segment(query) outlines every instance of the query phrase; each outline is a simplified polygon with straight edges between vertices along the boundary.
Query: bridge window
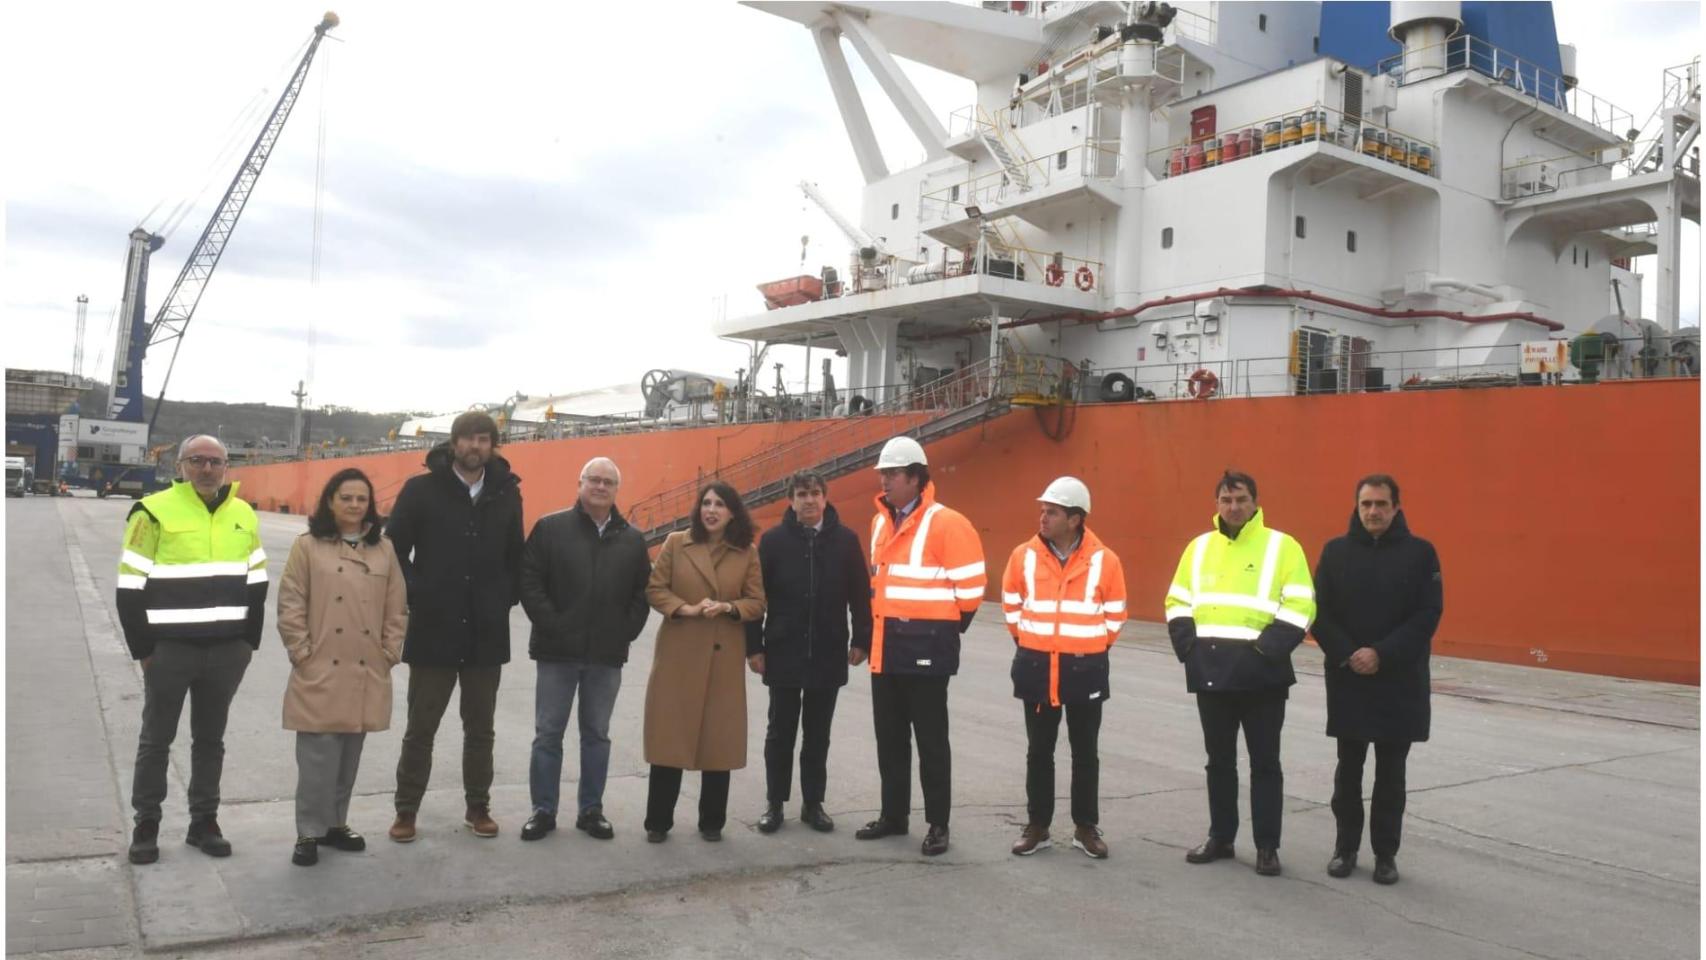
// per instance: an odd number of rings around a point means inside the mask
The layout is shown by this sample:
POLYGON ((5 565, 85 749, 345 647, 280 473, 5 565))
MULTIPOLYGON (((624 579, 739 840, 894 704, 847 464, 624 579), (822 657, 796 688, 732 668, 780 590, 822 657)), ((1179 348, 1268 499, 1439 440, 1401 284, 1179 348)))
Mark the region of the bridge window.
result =
POLYGON ((891 220, 898 220, 899 204, 897 203, 891 205, 891 220))
POLYGON ((1347 252, 1356 253, 1356 244, 1357 238, 1356 231, 1347 231, 1346 238, 1346 242, 1347 252))
POLYGON ((1258 16, 1258 30, 1265 33, 1267 29, 1267 17, 1264 13, 1258 16))
POLYGON ((1064 170, 1066 169, 1068 160, 1068 155, 1067 151, 1061 151, 1057 156, 1057 169, 1064 170))
POLYGON ((1173 246, 1174 232, 1173 227, 1164 227, 1161 233, 1161 245, 1162 249, 1169 249, 1173 246))
POLYGON ((956 184, 951 186, 950 195, 950 201, 956 203, 960 200, 961 190, 960 185, 956 184))
POLYGON ((1306 218, 1300 215, 1295 218, 1294 232, 1297 238, 1301 239, 1306 237, 1306 218))

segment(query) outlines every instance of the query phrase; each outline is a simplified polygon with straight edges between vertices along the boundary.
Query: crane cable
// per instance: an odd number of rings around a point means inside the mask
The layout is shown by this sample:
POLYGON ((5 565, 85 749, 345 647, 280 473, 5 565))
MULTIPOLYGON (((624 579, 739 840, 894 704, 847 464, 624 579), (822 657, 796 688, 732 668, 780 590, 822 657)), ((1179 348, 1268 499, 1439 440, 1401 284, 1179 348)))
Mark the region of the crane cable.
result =
MULTIPOLYGON (((325 170, 327 131, 329 67, 331 58, 327 47, 320 60, 320 95, 316 157, 310 275, 310 297, 317 297, 322 262, 325 170)), ((316 305, 311 303, 307 311, 308 329, 306 368, 303 388, 305 392, 312 393, 317 345, 316 305)))
MULTIPOLYGON (((180 199, 162 221, 162 227, 156 233, 163 238, 169 238, 201 201, 215 182, 221 182, 238 155, 251 140, 251 135, 257 121, 268 113, 269 93, 275 84, 261 86, 238 112, 226 129, 217 153, 201 174, 201 183, 192 196, 180 199)), ((270 75, 287 83, 295 64, 311 40, 305 40, 270 75)), ((166 195, 162 197, 138 222, 144 227, 166 202, 166 195)))

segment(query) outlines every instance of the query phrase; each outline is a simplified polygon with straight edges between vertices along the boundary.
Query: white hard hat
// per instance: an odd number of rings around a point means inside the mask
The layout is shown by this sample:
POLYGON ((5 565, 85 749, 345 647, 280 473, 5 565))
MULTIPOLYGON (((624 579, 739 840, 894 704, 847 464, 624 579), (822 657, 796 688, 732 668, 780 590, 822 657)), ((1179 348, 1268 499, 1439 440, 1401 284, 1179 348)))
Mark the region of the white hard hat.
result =
POLYGON ((1089 513, 1091 506, 1090 494, 1086 485, 1076 477, 1064 476, 1051 482, 1042 494, 1037 498, 1039 502, 1051 503, 1066 508, 1077 508, 1089 513))
POLYGON ((921 445, 914 439, 904 436, 898 436, 889 440, 882 449, 876 464, 876 469, 898 468, 914 464, 927 465, 928 461, 921 445))

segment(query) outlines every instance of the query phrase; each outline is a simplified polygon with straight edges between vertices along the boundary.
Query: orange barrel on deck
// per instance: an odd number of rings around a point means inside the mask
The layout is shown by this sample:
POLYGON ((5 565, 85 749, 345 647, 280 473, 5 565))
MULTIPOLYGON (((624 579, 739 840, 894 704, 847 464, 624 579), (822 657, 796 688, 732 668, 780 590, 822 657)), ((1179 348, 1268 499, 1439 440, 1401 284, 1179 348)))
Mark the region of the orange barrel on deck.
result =
POLYGON ((1298 144, 1301 140, 1301 116, 1292 116, 1284 118, 1281 139, 1282 145, 1287 147, 1298 144))
POLYGON ((1407 150, 1406 141, 1396 135, 1389 135, 1387 144, 1385 157, 1388 161, 1401 165, 1405 165, 1407 150))
POLYGON ((1432 149, 1428 145, 1412 143, 1409 164, 1412 169, 1425 174, 1431 175, 1432 165, 1432 149))
POLYGON ((1383 158, 1385 150, 1385 133, 1377 127, 1367 126, 1362 128, 1361 135, 1361 151, 1364 155, 1377 159, 1383 158))
POLYGON ((1262 149, 1269 151, 1279 149, 1282 145, 1282 125, 1280 121, 1271 121, 1264 124, 1262 135, 1262 149))
POLYGON ((1246 156, 1256 155, 1262 152, 1262 137, 1259 130, 1253 127, 1244 129, 1239 132, 1240 148, 1241 155, 1246 156))
POLYGON ((1189 146, 1186 156, 1186 172, 1194 172, 1203 168, 1206 162, 1204 146, 1200 143, 1194 143, 1189 146))
POLYGON ((1214 166, 1220 163, 1219 139, 1211 136, 1202 143, 1204 159, 1204 166, 1214 166))
POLYGON ((1166 170, 1169 177, 1175 177, 1184 173, 1186 165, 1186 147, 1176 147, 1170 152, 1166 170))
POLYGON ((1312 111, 1307 111, 1302 115, 1300 124, 1301 130, 1301 139, 1305 142, 1315 141, 1318 137, 1319 127, 1316 113, 1312 111))

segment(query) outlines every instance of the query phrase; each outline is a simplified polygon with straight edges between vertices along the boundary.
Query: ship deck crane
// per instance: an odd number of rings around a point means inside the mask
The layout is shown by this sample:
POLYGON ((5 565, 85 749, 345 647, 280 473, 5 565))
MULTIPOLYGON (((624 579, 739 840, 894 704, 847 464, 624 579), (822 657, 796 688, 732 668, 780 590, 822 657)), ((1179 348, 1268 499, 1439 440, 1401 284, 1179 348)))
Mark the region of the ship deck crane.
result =
POLYGON ((109 419, 139 422, 143 419, 142 362, 149 349, 171 342, 174 346, 149 424, 151 433, 158 416, 182 340, 199 301, 299 95, 320 42, 340 20, 329 10, 314 29, 314 34, 286 86, 200 236, 151 324, 145 321, 147 276, 150 256, 165 240, 140 227, 131 232, 118 336, 107 412, 109 419))
POLYGON ((886 259, 894 255, 886 247, 880 238, 873 237, 846 218, 822 195, 815 184, 802 180, 798 186, 806 196, 813 201, 846 236, 858 251, 862 260, 877 260, 886 259), (864 255, 867 250, 875 251, 873 256, 864 255))

